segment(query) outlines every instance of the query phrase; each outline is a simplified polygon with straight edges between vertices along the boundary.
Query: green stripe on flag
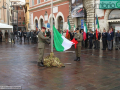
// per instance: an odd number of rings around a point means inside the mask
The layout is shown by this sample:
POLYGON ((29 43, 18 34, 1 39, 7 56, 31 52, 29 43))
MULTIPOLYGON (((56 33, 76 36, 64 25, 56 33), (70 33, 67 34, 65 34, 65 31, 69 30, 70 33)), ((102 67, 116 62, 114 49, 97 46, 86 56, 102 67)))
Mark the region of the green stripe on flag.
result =
POLYGON ((54 46, 56 50, 57 51, 61 52, 64 51, 64 47, 62 46, 63 40, 62 36, 55 27, 53 24, 53 28, 54 38, 54 46))

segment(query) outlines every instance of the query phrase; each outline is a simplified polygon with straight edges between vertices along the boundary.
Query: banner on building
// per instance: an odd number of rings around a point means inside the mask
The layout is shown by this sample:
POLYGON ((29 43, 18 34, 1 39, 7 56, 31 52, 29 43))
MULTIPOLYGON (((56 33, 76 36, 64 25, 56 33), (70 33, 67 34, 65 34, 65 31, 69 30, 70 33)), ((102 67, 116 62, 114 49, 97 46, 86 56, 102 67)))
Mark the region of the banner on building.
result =
POLYGON ((50 28, 50 23, 47 23, 47 28, 50 28))
POLYGON ((84 17, 84 13, 83 4, 83 0, 72 0, 71 3, 71 13, 72 17, 84 17))
POLYGON ((84 29, 84 19, 81 19, 81 29, 84 29))
POLYGON ((120 8, 120 0, 100 0, 100 3, 99 8, 102 9, 116 9, 120 8))

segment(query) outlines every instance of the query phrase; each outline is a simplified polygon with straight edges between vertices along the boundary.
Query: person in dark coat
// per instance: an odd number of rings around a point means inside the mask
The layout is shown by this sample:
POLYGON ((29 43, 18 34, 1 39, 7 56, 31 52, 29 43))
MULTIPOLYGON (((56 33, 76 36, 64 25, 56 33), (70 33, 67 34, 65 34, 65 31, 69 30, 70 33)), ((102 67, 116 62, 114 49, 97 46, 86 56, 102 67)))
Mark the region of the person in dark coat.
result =
POLYGON ((26 31, 23 32, 24 41, 24 43, 26 38, 27 32, 26 31))
POLYGON ((22 41, 23 31, 22 33, 21 29, 19 33, 20 41, 21 43, 22 41))
POLYGON ((88 33, 86 33, 86 37, 85 44, 85 48, 89 47, 88 46, 88 33))
POLYGON ((115 37, 116 45, 119 45, 119 40, 120 42, 119 37, 120 39, 120 34, 119 29, 116 34, 116 39, 115 37))
POLYGON ((34 41, 32 42, 37 43, 37 32, 35 30, 33 35, 34 37, 33 36, 34 40, 34 41))
POLYGON ((89 35, 88 33, 89 43, 89 49, 92 49, 93 43, 92 44, 93 37, 93 33, 90 29, 89 35))
POLYGON ((101 34, 102 33, 98 32, 98 39, 96 36, 96 31, 94 34, 95 45, 94 49, 99 49, 100 47, 100 42, 101 34))
POLYGON ((28 42, 29 43, 30 36, 30 32, 28 30, 26 35, 28 42))
POLYGON ((107 34, 105 29, 104 28, 102 35, 102 41, 103 49, 101 50, 106 50, 107 42, 107 34))
POLYGON ((46 31, 46 36, 49 37, 50 37, 50 33, 49 28, 47 32, 46 31))
POLYGON ((107 34, 107 40, 108 46, 108 50, 112 50, 112 45, 113 35, 110 29, 109 32, 107 34))
POLYGON ((14 44, 15 44, 15 35, 13 31, 10 32, 11 44, 13 40, 14 44))
POLYGON ((74 36, 74 32, 72 31, 71 30, 70 39, 73 40, 74 36))
POLYGON ((2 36, 3 34, 0 29, 0 42, 2 42, 2 36))
POLYGON ((31 43, 35 42, 34 41, 34 31, 31 31, 31 43))
POLYGON ((5 41, 7 44, 8 40, 8 35, 9 37, 7 30, 5 32, 5 41))

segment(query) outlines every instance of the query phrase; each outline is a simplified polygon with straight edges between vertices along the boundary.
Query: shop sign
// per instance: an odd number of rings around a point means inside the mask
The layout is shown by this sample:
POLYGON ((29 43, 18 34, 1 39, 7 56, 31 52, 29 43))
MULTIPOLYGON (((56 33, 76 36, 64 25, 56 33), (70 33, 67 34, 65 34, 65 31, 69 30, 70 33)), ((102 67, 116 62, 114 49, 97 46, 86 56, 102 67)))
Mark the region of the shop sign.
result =
POLYGON ((102 9, 119 9, 120 7, 120 0, 100 0, 100 3, 99 8, 102 9))
POLYGON ((47 23, 47 28, 50 28, 50 23, 47 23))

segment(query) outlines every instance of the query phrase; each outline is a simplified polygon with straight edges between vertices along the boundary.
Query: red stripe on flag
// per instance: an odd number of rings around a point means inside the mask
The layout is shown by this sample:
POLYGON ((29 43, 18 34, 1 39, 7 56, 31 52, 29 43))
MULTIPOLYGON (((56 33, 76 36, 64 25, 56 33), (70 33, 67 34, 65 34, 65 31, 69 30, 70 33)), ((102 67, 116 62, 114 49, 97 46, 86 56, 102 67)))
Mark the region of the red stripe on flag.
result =
POLYGON ((98 30, 96 28, 96 39, 98 39, 98 30))
POLYGON ((67 29, 66 36, 67 38, 69 31, 67 29))
POLYGON ((83 37, 84 41, 87 39, 86 34, 86 32, 83 32, 83 37))

